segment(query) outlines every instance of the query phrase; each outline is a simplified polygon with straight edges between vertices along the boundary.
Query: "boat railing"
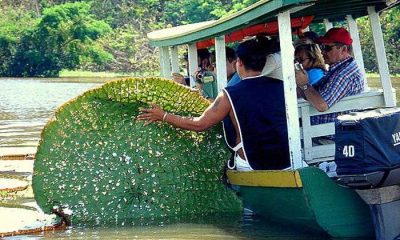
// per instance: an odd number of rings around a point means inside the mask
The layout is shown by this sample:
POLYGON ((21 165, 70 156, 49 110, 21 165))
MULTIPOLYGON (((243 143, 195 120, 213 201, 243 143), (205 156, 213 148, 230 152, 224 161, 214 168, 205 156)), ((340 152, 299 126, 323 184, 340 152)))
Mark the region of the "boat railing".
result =
POLYGON ((299 100, 298 105, 299 114, 301 125, 300 132, 301 130, 302 146, 302 156, 305 162, 309 164, 314 164, 320 162, 333 160, 335 153, 335 144, 317 145, 313 145, 313 138, 334 135, 335 133, 335 128, 334 123, 311 125, 310 117, 337 112, 343 112, 351 110, 360 110, 370 108, 384 107, 385 105, 384 95, 382 90, 371 90, 358 95, 346 97, 341 100, 327 111, 323 112, 319 112, 312 106, 308 102, 303 100, 299 100))

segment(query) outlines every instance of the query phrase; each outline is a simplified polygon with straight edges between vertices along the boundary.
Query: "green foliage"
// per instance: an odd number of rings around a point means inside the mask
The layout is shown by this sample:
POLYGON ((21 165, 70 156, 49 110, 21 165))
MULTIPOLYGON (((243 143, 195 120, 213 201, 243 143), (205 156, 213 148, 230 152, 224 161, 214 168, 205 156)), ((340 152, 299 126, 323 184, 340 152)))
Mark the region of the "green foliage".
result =
POLYGON ((110 61, 104 64, 99 65, 97 64, 93 64, 83 67, 87 69, 93 69, 97 71, 116 71, 123 72, 154 73, 154 70, 159 68, 158 56, 155 51, 155 49, 150 47, 148 40, 145 35, 137 30, 131 25, 127 25, 116 29, 98 40, 98 43, 105 49, 114 56, 115 61, 110 61))
POLYGON ((164 15, 162 20, 169 24, 175 25, 179 25, 197 22, 214 19, 218 19, 229 14, 236 12, 258 1, 256 0, 222 0, 188 0, 184 1, 166 1, 164 9, 164 15))
POLYGON ((60 70, 65 69, 74 69, 85 61, 94 61, 99 64, 106 61, 111 60, 112 56, 105 51, 94 41, 104 34, 112 30, 104 21, 95 20, 93 15, 90 14, 90 5, 82 2, 74 2, 45 9, 39 23, 32 29, 24 33, 18 46, 13 64, 10 68, 13 76, 57 76, 60 70))
POLYGON ((151 79, 132 78, 107 83, 101 87, 87 92, 58 109, 54 120, 48 123, 43 130, 34 165, 33 188, 37 203, 47 214, 54 207, 68 208, 73 211, 72 220, 73 224, 104 224, 108 223, 123 224, 147 224, 205 216, 210 214, 239 213, 242 206, 235 194, 224 186, 221 180, 223 167, 230 154, 225 145, 220 125, 202 133, 180 130, 162 122, 143 126, 143 122, 136 120, 140 107, 145 107, 152 103, 156 103, 171 112, 187 116, 198 116, 210 104, 207 100, 183 86, 167 80, 157 78, 151 79))
MULTIPOLYGON (((383 34, 384 36, 385 48, 390 70, 392 74, 396 74, 400 73, 400 8, 396 7, 380 15, 383 34)), ((377 72, 378 70, 375 51, 370 24, 368 18, 364 17, 357 20, 359 28, 360 34, 360 38, 363 54, 364 62, 366 70, 370 72, 377 72)))
POLYGON ((101 46, 113 55, 114 60, 105 63, 99 64, 94 63, 81 65, 81 68, 95 71, 144 72, 149 73, 153 72, 159 68, 158 54, 155 49, 150 47, 146 34, 152 30, 166 27, 168 25, 178 25, 219 18, 231 12, 237 11, 257 1, 249 0, 244 1, 234 0, 227 0, 223 1, 209 0, 195 1, 191 0, 177 1, 168 0, 164 1, 148 0, 139 0, 135 1, 129 0, 106 0, 104 1, 93 1, 91 10, 95 15, 104 20, 112 26, 114 30, 110 33, 99 40, 101 46))
POLYGON ((0 60, 1 58, 0 67, 0 76, 8 76, 12 75, 10 72, 10 65, 15 61, 14 56, 18 46, 20 40, 25 32, 30 31, 36 21, 32 12, 28 11, 24 8, 16 8, 9 6, 4 6, 0 12, 0 60))

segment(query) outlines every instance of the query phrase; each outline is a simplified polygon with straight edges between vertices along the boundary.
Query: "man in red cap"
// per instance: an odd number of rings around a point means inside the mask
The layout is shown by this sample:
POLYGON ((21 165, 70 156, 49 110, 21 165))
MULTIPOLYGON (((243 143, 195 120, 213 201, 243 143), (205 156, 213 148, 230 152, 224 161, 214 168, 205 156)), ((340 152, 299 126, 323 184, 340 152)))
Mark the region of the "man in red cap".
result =
MULTIPOLYGON (((317 41, 320 45, 325 62, 330 66, 329 70, 322 80, 314 87, 309 84, 307 74, 302 70, 296 70, 296 81, 300 94, 312 105, 320 112, 324 112, 337 102, 344 97, 358 94, 364 91, 364 81, 363 76, 353 57, 351 55, 351 49, 352 39, 348 31, 343 28, 331 28, 325 35, 317 39, 317 41)), ((311 125, 333 122, 339 113, 333 113, 313 117, 311 120, 311 125)))

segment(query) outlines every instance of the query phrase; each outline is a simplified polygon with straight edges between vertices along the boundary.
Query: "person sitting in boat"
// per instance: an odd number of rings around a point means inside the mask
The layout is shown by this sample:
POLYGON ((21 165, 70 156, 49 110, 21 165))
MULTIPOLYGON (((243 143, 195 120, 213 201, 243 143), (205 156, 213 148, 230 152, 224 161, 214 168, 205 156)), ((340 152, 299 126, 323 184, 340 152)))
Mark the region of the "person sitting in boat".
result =
POLYGON ((227 80, 227 86, 231 86, 235 85, 241 81, 239 74, 237 73, 236 66, 237 57, 236 53, 234 49, 229 47, 226 47, 226 60, 227 80))
MULTIPOLYGON (((296 83, 302 96, 314 107, 321 112, 327 111, 327 110, 344 97, 362 93, 364 89, 364 81, 362 73, 354 59, 351 55, 351 49, 352 39, 348 31, 343 28, 331 28, 326 34, 317 40, 320 44, 325 63, 329 65, 329 70, 322 80, 314 86, 312 86, 306 73, 303 69, 296 70, 296 83)), ((311 117, 311 125, 333 122, 339 114, 337 113, 333 113, 311 117)))
MULTIPOLYGON (((197 53, 198 55, 198 61, 199 63, 198 68, 195 72, 193 77, 196 83, 196 87, 205 98, 211 99, 215 99, 218 93, 217 86, 216 78, 212 72, 213 70, 210 59, 210 52, 206 49, 198 49, 197 53)), ((172 73, 173 80, 178 83, 189 86, 190 84, 190 77, 185 77, 179 73, 172 73)), ((187 54, 185 60, 187 71, 188 73, 187 54)))
POLYGON ((307 73, 308 80, 311 85, 314 86, 323 78, 326 72, 326 68, 324 60, 320 49, 317 44, 299 44, 295 49, 295 61, 299 63, 307 73))
POLYGON ((277 37, 272 37, 258 36, 258 38, 263 39, 264 51, 266 51, 267 55, 266 61, 262 71, 262 75, 273 78, 281 80, 283 80, 282 70, 281 57, 280 45, 279 41, 277 37))
MULTIPOLYGON (((236 70, 236 60, 237 58, 236 53, 234 49, 230 47, 226 47, 225 49, 226 55, 226 64, 227 82, 227 86, 235 85, 236 84, 241 80, 236 70)), ((216 77, 217 74, 217 70, 215 60, 215 58, 211 58, 212 64, 214 68, 214 73, 216 77)), ((215 52, 214 55, 215 57, 215 52)))
POLYGON ((242 171, 268 169, 284 169, 290 166, 288 140, 283 82, 275 79, 266 77, 261 75, 266 57, 262 44, 256 39, 250 39, 243 42, 238 46, 236 68, 242 80, 237 84, 221 91, 215 101, 204 111, 200 117, 184 117, 169 113, 155 105, 151 108, 141 109, 142 113, 138 116, 138 120, 143 120, 147 124, 157 121, 163 121, 179 128, 196 131, 203 131, 217 124, 224 119, 232 129, 224 128, 227 144, 235 153, 234 162, 229 167, 242 171))

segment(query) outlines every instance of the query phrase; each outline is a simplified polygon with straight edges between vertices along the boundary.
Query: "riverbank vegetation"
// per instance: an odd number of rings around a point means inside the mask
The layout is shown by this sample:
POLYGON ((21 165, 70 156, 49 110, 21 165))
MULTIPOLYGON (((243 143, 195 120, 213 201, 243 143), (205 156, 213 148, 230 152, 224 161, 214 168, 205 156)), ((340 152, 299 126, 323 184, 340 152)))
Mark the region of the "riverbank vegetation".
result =
MULTIPOLYGON (((171 0, 111 0, 97 1, 83 0, 79 1, 67 0, 0 0, 0 76, 19 77, 34 76, 41 77, 58 76, 62 73, 71 73, 71 71, 88 72, 112 72, 118 76, 130 73, 141 73, 141 75, 156 75, 159 71, 158 49, 150 46, 146 34, 151 31, 167 27, 220 18, 226 15, 240 10, 252 4, 258 0, 183 0, 179 1, 171 0)), ((381 19, 389 64, 392 73, 400 74, 400 11, 398 7, 382 14, 381 19)), ((377 70, 373 44, 371 38, 369 22, 367 18, 360 18, 358 22, 364 55, 365 66, 368 72, 373 72, 377 70)))

